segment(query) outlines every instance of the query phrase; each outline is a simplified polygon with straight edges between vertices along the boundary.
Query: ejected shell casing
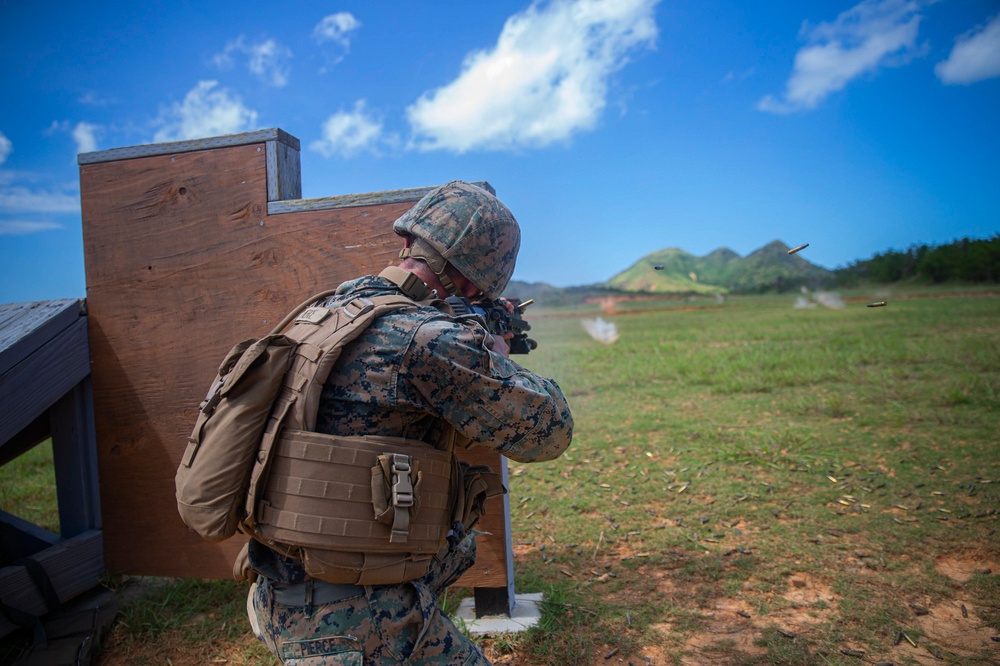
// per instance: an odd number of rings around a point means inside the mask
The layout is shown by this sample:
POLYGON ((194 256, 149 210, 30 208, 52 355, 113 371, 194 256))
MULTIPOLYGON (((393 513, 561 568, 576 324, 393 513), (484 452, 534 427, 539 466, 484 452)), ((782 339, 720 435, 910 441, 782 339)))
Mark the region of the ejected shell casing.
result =
POLYGON ((807 243, 788 250, 786 254, 790 255, 794 254, 808 247, 810 245, 807 243))
POLYGON ((874 302, 867 304, 867 307, 872 308, 879 307, 883 307, 887 306, 887 302, 883 301, 878 301, 880 302, 874 302))

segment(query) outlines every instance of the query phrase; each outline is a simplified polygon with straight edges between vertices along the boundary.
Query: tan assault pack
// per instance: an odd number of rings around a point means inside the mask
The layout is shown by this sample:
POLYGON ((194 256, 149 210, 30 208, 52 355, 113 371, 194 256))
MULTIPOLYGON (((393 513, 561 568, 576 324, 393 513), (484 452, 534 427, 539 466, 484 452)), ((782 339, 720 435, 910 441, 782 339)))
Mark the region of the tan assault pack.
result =
POLYGON ((458 537, 480 518, 486 498, 506 492, 498 476, 485 467, 472 468, 454 458, 454 430, 443 441, 431 443, 399 438, 370 436, 342 437, 313 432, 322 388, 343 347, 363 332, 379 315, 417 303, 446 308, 442 301, 431 300, 424 284, 403 270, 391 266, 381 274, 399 285, 410 298, 393 295, 352 300, 335 309, 317 305, 333 292, 320 293, 295 309, 265 338, 240 342, 226 356, 204 402, 175 478, 178 510, 185 523, 205 538, 217 541, 231 537, 239 529, 284 554, 301 559, 310 576, 335 583, 384 584, 403 582, 424 574, 434 556, 448 551, 448 536, 458 537))

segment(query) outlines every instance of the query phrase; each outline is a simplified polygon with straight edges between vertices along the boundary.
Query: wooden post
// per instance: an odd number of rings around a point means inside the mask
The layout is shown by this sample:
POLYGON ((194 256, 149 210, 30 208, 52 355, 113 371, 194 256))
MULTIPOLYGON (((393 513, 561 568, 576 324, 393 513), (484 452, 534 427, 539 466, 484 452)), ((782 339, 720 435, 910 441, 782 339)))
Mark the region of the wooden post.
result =
MULTIPOLYGON (((214 545, 185 528, 176 512, 173 478, 200 403, 224 355, 237 341, 266 334, 286 312, 311 294, 351 278, 375 273, 396 260, 400 242, 390 224, 428 191, 428 187, 300 200, 299 141, 278 128, 212 139, 133 147, 79 155, 80 177, 92 365, 92 375, 107 564, 110 572, 185 577, 228 577, 242 538, 214 545)), ((461 584, 507 589, 513 580, 508 503, 496 498, 490 508, 489 536, 480 541, 481 560, 461 584)), ((486 452, 492 466, 506 473, 505 458, 486 452)))

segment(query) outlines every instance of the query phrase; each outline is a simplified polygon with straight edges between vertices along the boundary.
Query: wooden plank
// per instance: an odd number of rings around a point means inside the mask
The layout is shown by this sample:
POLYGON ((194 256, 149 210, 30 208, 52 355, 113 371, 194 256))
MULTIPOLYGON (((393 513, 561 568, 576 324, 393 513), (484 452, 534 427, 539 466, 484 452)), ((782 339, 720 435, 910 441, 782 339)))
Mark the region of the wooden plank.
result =
POLYGON ((49 340, 45 346, 36 350, 0 377, 0 402, 4 407, 0 415, 0 442, 5 442, 16 435, 90 373, 86 318, 76 316, 76 321, 49 340))
MULTIPOLYGON (((437 186, 420 187, 388 191, 383 191, 316 198, 282 201, 270 200, 268 204, 268 212, 272 215, 277 215, 285 213, 326 210, 363 206, 403 203, 413 204, 437 186)), ((495 194, 493 187, 487 181, 475 181, 474 184, 495 194)))
MULTIPOLYGON (((56 544, 60 537, 52 532, 19 517, 0 509, 0 543, 3 543, 3 556, 9 561, 30 555, 56 544)), ((4 562, 0 562, 1 567, 4 562)))
POLYGON ((0 444, 0 467, 8 463, 42 442, 50 436, 49 416, 47 412, 37 417, 24 427, 16 434, 0 444))
POLYGON ((297 151, 301 150, 299 139, 277 128, 269 128, 255 131, 200 139, 133 146, 78 154, 78 165, 93 164, 160 155, 172 155, 189 152, 236 146, 262 144, 268 141, 277 141, 297 151))
POLYGON ((292 146, 285 142, 275 141, 267 141, 266 148, 268 195, 268 201, 272 202, 291 199, 301 199, 300 155, 298 145, 292 146))
MULTIPOLYGON (((285 212, 275 212, 269 202, 269 168, 298 169, 297 159, 270 160, 271 144, 251 144, 173 154, 159 154, 83 165, 80 170, 94 407, 107 566, 111 573, 208 578, 227 578, 243 538, 212 544, 187 529, 175 512, 174 475, 201 401, 225 353, 238 341, 266 334, 280 318, 307 296, 350 279, 377 272, 396 261, 401 240, 391 230, 392 222, 420 198, 427 188, 338 198, 321 206, 295 205, 285 212)), ((489 537, 480 542, 483 566, 504 585, 504 567, 490 561, 489 537)), ((506 540, 502 516, 493 539, 506 540)))
POLYGON ((92 393, 89 378, 85 378, 50 409, 53 452, 58 501, 60 534, 64 538, 69 538, 90 530, 102 528, 99 494, 97 453, 94 429, 92 393))
POLYGON ((284 247, 280 226, 266 222, 265 156, 253 144, 222 149, 145 157, 81 166, 81 190, 93 377, 94 407, 108 571, 147 575, 213 577, 227 577, 240 545, 236 539, 218 546, 205 541, 182 525, 174 503, 173 476, 195 418, 197 406, 226 350, 239 340, 265 333, 285 303, 301 300, 304 289, 289 284, 289 275, 303 277, 293 252, 284 247))
MULTIPOLYGON (((96 586, 104 572, 102 538, 100 530, 94 530, 61 542, 34 555, 34 559, 42 565, 49 577, 60 601, 65 602, 96 586)), ((50 610, 25 568, 20 566, 0 567, 0 596, 7 605, 27 613, 40 617, 50 610)), ((0 637, 17 628, 0 615, 0 637)))
POLYGON ((45 344, 58 333, 76 321, 83 313, 83 301, 75 298, 58 300, 0 305, 0 375, 4 374, 45 344))

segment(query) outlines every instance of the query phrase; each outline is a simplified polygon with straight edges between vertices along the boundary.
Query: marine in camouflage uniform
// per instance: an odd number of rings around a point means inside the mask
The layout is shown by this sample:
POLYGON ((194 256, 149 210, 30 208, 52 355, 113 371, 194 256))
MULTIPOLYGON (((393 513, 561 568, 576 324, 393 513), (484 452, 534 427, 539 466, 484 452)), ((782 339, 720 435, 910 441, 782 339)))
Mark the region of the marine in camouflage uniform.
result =
MULTIPOLYGON (((413 306, 384 315, 343 350, 323 389, 316 430, 332 435, 381 435, 435 442, 451 427, 464 445, 487 446, 512 459, 525 462, 551 460, 570 446, 573 417, 557 383, 529 371, 506 357, 506 347, 471 316, 454 317, 430 306, 413 306)), ((250 564, 259 577, 251 589, 248 608, 255 633, 284 664, 305 666, 444 665, 489 665, 479 649, 436 606, 438 595, 475 563, 475 532, 460 540, 419 579, 394 585, 354 586, 310 581, 301 563, 252 540, 249 546, 250 564)), ((498 298, 511 277, 519 245, 519 229, 511 213, 490 193, 459 180, 432 191, 394 224, 394 231, 407 239, 400 266, 419 275, 428 286, 460 295, 498 298)), ((327 307, 336 307, 353 298, 403 293, 395 283, 381 277, 367 276, 342 284, 327 307)))

